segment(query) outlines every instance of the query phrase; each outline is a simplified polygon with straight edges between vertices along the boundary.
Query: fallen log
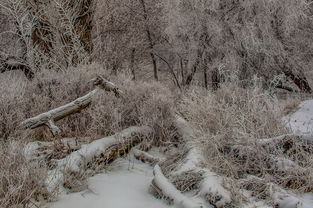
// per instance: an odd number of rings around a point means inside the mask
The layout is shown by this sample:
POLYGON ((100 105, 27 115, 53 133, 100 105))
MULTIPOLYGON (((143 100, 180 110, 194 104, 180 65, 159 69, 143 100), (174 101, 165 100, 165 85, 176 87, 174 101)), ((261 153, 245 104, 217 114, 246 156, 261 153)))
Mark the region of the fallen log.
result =
POLYGON ((154 165, 161 161, 161 159, 153 156, 148 153, 137 149, 133 149, 133 152, 134 156, 136 159, 149 164, 152 165, 154 165))
POLYGON ((205 164, 204 154, 200 147, 195 144, 194 140, 196 137, 196 132, 186 120, 179 116, 176 116, 174 123, 174 125, 182 138, 185 144, 185 148, 189 149, 187 154, 184 159, 184 162, 174 169, 171 174, 175 178, 176 178, 182 175, 187 179, 186 174, 190 175, 193 174, 201 173, 199 184, 200 184, 199 191, 200 195, 204 198, 210 203, 216 207, 224 207, 230 205, 232 201, 230 192, 222 186, 223 179, 213 172, 207 168, 203 168, 203 164, 205 164))
POLYGON ((102 89, 106 91, 110 91, 114 92, 116 96, 121 96, 123 92, 114 84, 106 80, 100 76, 92 80, 96 88, 87 94, 67 104, 41 114, 35 117, 26 120, 20 125, 24 128, 34 129, 41 126, 45 125, 49 127, 54 136, 55 135, 59 134, 61 131, 55 122, 64 118, 68 116, 79 112, 89 106, 96 94, 102 89))
POLYGON ((157 191, 160 196, 162 196, 175 205, 184 208, 201 208, 204 207, 200 205, 195 202, 191 199, 182 194, 179 190, 177 190, 175 186, 171 183, 169 181, 164 175, 161 169, 157 164, 154 168, 153 175, 154 173, 154 178, 152 182, 153 188, 154 186, 154 191, 157 191))
POLYGON ((63 138, 63 139, 52 141, 54 142, 45 142, 39 141, 28 143, 24 148, 24 154, 28 161, 45 159, 44 160, 56 159, 60 159, 65 157, 72 152, 77 150, 81 148, 76 139, 77 138, 63 138))
MULTIPOLYGON (((251 190, 251 186, 258 186, 259 188, 258 192, 262 194, 257 198, 270 198, 271 200, 271 204, 276 208, 301 208, 310 207, 310 205, 305 202, 301 197, 290 191, 288 191, 277 185, 272 183, 268 182, 268 180, 254 176, 249 175, 247 178, 243 179, 240 180, 241 185, 247 189, 247 190, 251 190)), ((306 202, 309 203, 311 202, 306 202)))
POLYGON ((309 134, 284 134, 286 135, 282 135, 275 137, 271 138, 267 138, 259 139, 258 138, 257 143, 262 144, 269 144, 273 143, 282 142, 282 141, 294 138, 298 139, 300 141, 307 142, 309 144, 313 144, 313 135, 309 134))
POLYGON ((64 182, 64 173, 75 173, 86 170, 91 167, 93 163, 97 163, 98 165, 102 163, 108 164, 113 161, 118 157, 122 155, 127 153, 131 148, 140 143, 143 139, 143 137, 147 136, 152 132, 152 128, 145 126, 140 127, 131 127, 124 130, 112 136, 107 137, 94 141, 89 144, 84 145, 77 151, 73 152, 66 157, 59 160, 55 160, 55 169, 49 172, 49 177, 46 182, 49 191, 52 192, 59 189, 60 185, 64 182))

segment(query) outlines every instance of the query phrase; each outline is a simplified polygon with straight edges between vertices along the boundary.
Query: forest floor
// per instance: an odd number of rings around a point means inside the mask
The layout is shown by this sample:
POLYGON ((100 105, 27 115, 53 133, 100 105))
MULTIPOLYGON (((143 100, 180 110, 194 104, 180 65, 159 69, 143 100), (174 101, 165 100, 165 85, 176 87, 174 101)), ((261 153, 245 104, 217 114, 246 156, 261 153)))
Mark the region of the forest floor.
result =
MULTIPOLYGON (((162 200, 156 198, 149 194, 149 190, 153 176, 153 168, 147 164, 137 160, 130 154, 125 158, 120 158, 113 162, 109 170, 88 179, 87 189, 81 192, 64 195, 60 197, 59 201, 45 205, 45 208, 104 208, 144 208, 148 207, 153 208, 161 208, 174 207, 167 204, 162 200)), ((313 100, 309 100, 301 103, 296 111, 288 116, 284 117, 283 122, 295 132, 300 133, 313 133, 313 100)), ((308 195, 299 196, 302 200, 301 204, 297 205, 297 208, 313 208, 313 194, 306 194, 308 195)), ((201 207, 214 207, 202 201, 197 197, 197 193, 188 193, 201 207)), ((252 205, 243 205, 243 207, 250 207, 267 208, 268 206, 261 202, 257 202, 252 205)), ((285 208, 294 207, 292 200, 284 206, 285 208)), ((156 150, 152 150, 151 154, 158 154, 156 150)))

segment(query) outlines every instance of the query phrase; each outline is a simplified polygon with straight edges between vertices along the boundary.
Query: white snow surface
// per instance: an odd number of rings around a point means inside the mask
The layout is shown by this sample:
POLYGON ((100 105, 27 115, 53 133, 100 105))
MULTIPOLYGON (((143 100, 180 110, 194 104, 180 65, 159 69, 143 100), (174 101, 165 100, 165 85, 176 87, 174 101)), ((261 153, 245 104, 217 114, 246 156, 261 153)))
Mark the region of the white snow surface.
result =
MULTIPOLYGON (((285 122, 286 126, 290 128, 294 133, 299 134, 309 135, 310 137, 313 133, 313 100, 308 100, 303 102, 299 105, 298 110, 292 114, 287 116, 283 118, 283 122, 285 122)), ((274 196, 276 199, 276 205, 280 208, 313 208, 313 193, 308 193, 304 195, 300 196, 295 196, 277 192, 274 196)), ((290 163, 287 165, 291 165, 290 163)))
POLYGON ((173 200, 173 203, 180 208, 200 208, 204 207, 202 205, 197 203, 190 198, 184 195, 179 191, 176 188, 173 184, 168 181, 168 180, 163 174, 159 165, 157 165, 154 167, 154 171, 155 179, 154 177, 155 182, 161 189, 165 196, 171 198, 169 199, 173 200))
POLYGON ((283 118, 283 120, 286 124, 294 133, 298 133, 311 134, 313 133, 313 100, 308 100, 303 102, 299 105, 299 106, 298 110, 294 113, 283 118))
MULTIPOLYGON (((88 189, 81 192, 61 196, 59 201, 46 205, 45 208, 117 208, 171 208, 175 207, 167 204, 163 200, 154 198, 149 192, 149 188, 153 177, 153 168, 148 165, 136 160, 131 160, 119 158, 113 164, 113 168, 106 173, 100 174, 90 178, 88 181, 88 189)), ((300 134, 313 134, 313 100, 309 100, 301 103, 298 110, 294 113, 283 118, 283 122, 295 133, 300 134)), ((301 196, 295 196, 277 192, 275 196, 278 208, 313 208, 313 194, 309 193, 301 196)), ((203 185, 207 188, 212 188, 212 184, 216 185, 217 181, 209 181, 216 177, 208 178, 203 185)), ((183 166, 181 170, 187 170, 194 168, 196 161, 191 160, 187 165, 183 166)), ((255 203, 252 207, 264 208, 269 207, 264 204, 259 204, 255 203)), ((192 136, 192 134, 188 128, 183 128, 187 137, 192 136)), ((192 158, 198 153, 197 152, 193 152, 188 156, 192 158)), ((178 120, 178 124, 185 124, 179 118, 178 120)), ((245 208, 251 207, 246 204, 245 208)), ((188 141, 189 138, 183 138, 188 141)))
POLYGON ((54 203, 47 205, 46 208, 120 208, 168 208, 173 207, 168 205, 162 200, 157 199, 150 194, 149 193, 149 188, 153 177, 152 168, 148 165, 136 160, 118 159, 112 164, 114 168, 106 173, 100 174, 90 178, 88 181, 88 189, 84 191, 61 196, 60 200, 54 203))

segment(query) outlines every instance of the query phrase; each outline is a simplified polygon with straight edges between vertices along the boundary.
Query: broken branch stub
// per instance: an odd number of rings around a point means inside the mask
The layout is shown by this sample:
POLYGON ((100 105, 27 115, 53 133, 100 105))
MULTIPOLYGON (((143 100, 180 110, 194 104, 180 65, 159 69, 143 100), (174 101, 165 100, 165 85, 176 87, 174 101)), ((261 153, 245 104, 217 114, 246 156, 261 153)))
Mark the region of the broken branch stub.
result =
POLYGON ((68 116, 79 112, 84 109, 90 105, 95 95, 102 89, 106 91, 110 91, 114 92, 117 97, 121 96, 122 92, 117 86, 101 77, 102 76, 98 76, 98 77, 92 80, 96 88, 87 94, 67 104, 41 114, 32 118, 30 118, 22 122, 21 126, 24 128, 34 129, 41 126, 45 125, 49 127, 54 136, 58 134, 62 131, 56 126, 55 122, 64 118, 68 116))
POLYGON ((120 97, 123 93, 115 84, 107 80, 100 76, 97 76, 96 78, 92 80, 94 85, 100 88, 101 89, 106 90, 104 91, 114 92, 115 96, 120 97))

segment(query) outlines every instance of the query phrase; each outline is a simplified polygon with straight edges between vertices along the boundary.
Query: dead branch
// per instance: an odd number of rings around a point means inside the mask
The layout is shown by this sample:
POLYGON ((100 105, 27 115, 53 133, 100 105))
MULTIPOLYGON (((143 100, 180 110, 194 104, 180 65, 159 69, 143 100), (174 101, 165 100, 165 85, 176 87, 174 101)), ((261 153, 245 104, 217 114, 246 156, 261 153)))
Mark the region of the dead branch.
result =
POLYGON ((96 88, 87 94, 67 104, 41 114, 35 117, 28 119, 21 123, 22 127, 27 128, 34 129, 43 125, 47 125, 55 136, 62 131, 56 126, 55 122, 64 118, 68 116, 79 112, 84 109, 91 104, 92 101, 96 94, 102 89, 106 91, 110 91, 114 92, 116 96, 121 96, 122 92, 117 86, 110 82, 100 76, 92 80, 96 88))
POLYGON ((153 190, 157 192, 158 195, 163 197, 167 199, 170 202, 174 204, 183 208, 199 208, 203 207, 199 204, 198 204, 184 195, 178 190, 176 188, 172 183, 171 184, 167 178, 166 178, 162 172, 161 168, 157 165, 154 168, 153 175, 154 173, 154 178, 152 182, 153 190))
POLYGON ((191 174, 197 172, 202 174, 200 186, 200 195, 205 198, 208 202, 217 207, 223 207, 229 205, 231 202, 231 194, 222 185, 222 178, 218 176, 210 170, 202 167, 205 162, 204 154, 202 150, 193 142, 196 137, 196 132, 188 122, 180 116, 176 116, 176 120, 174 122, 175 127, 185 143, 189 150, 182 164, 172 172, 172 175, 177 176, 187 173, 191 174))
POLYGON ((146 152, 136 149, 133 150, 134 155, 137 160, 140 160, 149 164, 154 165, 161 161, 161 159, 153 156, 146 152))
POLYGON ((306 205, 302 200, 302 199, 295 194, 289 191, 288 191, 277 185, 269 182, 265 179, 254 176, 249 175, 247 178, 243 179, 240 180, 240 183, 248 190, 250 190, 252 186, 258 186, 258 192, 262 193, 261 198, 265 198, 269 197, 271 198, 273 207, 282 208, 296 208, 307 207, 304 205, 306 205))
POLYGON ((50 172, 49 177, 46 182, 49 190, 51 192, 58 190, 64 181, 64 177, 65 171, 71 173, 77 173, 85 170, 92 167, 92 165, 96 163, 97 165, 110 163, 120 156, 128 153, 130 149, 141 142, 145 136, 148 136, 152 131, 151 127, 143 126, 141 127, 131 127, 124 130, 112 136, 107 137, 91 142, 90 144, 82 145, 82 148, 77 151, 73 152, 66 157, 59 160, 55 160, 55 169, 50 172))
POLYGON ((60 159, 65 157, 72 152, 77 150, 81 148, 76 139, 77 138, 63 138, 63 139, 52 141, 54 142, 44 142, 38 141, 29 143, 25 146, 24 150, 24 154, 29 161, 34 160, 43 159, 47 160, 56 159, 60 159))

